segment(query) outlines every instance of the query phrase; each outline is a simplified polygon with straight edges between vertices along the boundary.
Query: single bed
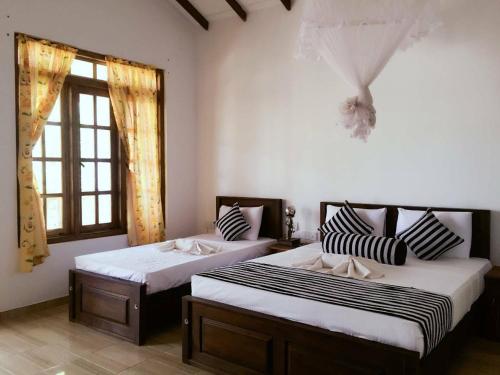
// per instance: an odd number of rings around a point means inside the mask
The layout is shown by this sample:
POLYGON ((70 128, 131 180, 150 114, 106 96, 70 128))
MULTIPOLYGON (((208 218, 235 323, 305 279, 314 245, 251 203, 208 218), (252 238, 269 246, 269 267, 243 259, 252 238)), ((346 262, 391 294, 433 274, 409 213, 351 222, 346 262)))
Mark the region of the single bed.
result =
POLYGON ((195 255, 172 251, 159 251, 158 244, 152 244, 80 256, 75 258, 75 265, 76 269, 140 283, 146 285, 146 294, 153 294, 189 283, 192 275, 217 267, 234 264, 238 262, 261 257, 268 254, 267 248, 274 243, 275 239, 261 237, 254 241, 250 240, 224 241, 221 237, 214 234, 202 234, 194 236, 187 237, 188 240, 197 240, 221 249, 218 253, 209 256, 203 255, 195 255))
POLYGON ((260 231, 258 240, 224 241, 214 234, 205 234, 188 237, 222 249, 218 253, 211 255, 194 255, 173 251, 159 251, 159 243, 75 257, 76 268, 70 271, 70 320, 113 334, 140 345, 144 342, 147 332, 179 320, 181 313, 181 297, 190 293, 190 279, 192 275, 217 267, 259 257, 268 253, 267 248, 282 236, 282 201, 278 199, 269 199, 234 197, 216 197, 216 211, 218 216, 220 206, 239 202, 241 207, 256 206, 264 206, 260 231))
MULTIPOLYGON (((484 275, 491 267, 489 260, 489 210, 466 210, 473 212, 472 221, 473 233, 470 259, 445 258, 430 262, 408 257, 405 267, 384 266, 385 277, 374 281, 384 284, 407 286, 449 296, 453 304, 453 314, 451 330, 440 344, 428 356, 424 356, 424 345, 422 331, 416 323, 396 317, 290 296, 200 276, 192 277, 192 296, 184 300, 184 329, 183 358, 185 362, 230 373, 252 373, 295 374, 303 373, 368 374, 392 374, 443 373, 447 360, 454 354, 461 337, 467 333, 477 309, 484 286, 484 275)), ((321 253, 321 245, 316 243, 286 252, 252 260, 256 262, 287 267, 321 253)), ((394 205, 388 207, 386 226, 388 235, 394 234, 396 223, 397 209, 394 205)), ((321 208, 323 224, 327 205, 337 203, 323 202, 321 208)), ((383 207, 376 205, 353 205, 354 207, 373 208, 383 207)), ((422 209, 419 207, 405 207, 411 209, 422 209)))

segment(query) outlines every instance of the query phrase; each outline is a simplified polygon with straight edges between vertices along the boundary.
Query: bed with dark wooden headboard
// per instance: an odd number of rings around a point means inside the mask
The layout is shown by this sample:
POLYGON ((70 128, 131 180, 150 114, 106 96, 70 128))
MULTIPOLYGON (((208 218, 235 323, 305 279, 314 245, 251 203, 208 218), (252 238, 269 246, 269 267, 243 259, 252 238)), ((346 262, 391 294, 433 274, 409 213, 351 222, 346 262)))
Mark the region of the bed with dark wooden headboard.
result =
MULTIPOLYGON (((78 322, 117 336, 140 345, 144 342, 147 333, 153 330, 157 330, 166 324, 180 320, 181 312, 181 297, 191 293, 190 283, 151 294, 146 293, 147 288, 146 284, 77 269, 69 270, 69 317, 71 321, 78 322)), ((237 201, 241 207, 254 206, 264 206, 260 236, 276 239, 282 237, 283 223, 282 217, 283 213, 281 199, 216 196, 216 215, 218 215, 220 206, 225 205, 231 206, 237 201)))
MULTIPOLYGON (((481 299, 474 304, 469 312, 429 355, 420 360, 418 352, 308 325, 266 314, 206 299, 188 296, 183 298, 183 362, 224 373, 273 374, 367 374, 441 374, 446 372, 446 365, 455 359, 457 351, 478 321, 481 299)), ((489 258, 490 248, 490 211, 474 209, 431 207, 434 211, 472 211, 472 234, 471 257, 489 258)), ((398 207, 413 210, 425 210, 429 207, 350 203, 355 208, 365 208, 372 209, 387 207, 386 226, 387 236, 393 236, 396 229, 398 207)), ((320 223, 324 223, 328 205, 343 206, 341 202, 320 202, 320 223)))
POLYGON ((281 199, 263 198, 235 197, 227 196, 216 196, 216 217, 219 218, 219 210, 222 205, 231 206, 237 202, 240 207, 250 207, 263 206, 263 214, 259 236, 277 239, 281 238, 283 233, 283 205, 281 199))
MULTIPOLYGON (((419 210, 424 211, 429 208, 435 211, 471 212, 472 212, 472 239, 470 256, 489 259, 490 255, 490 210, 455 208, 433 207, 414 206, 392 205, 357 203, 348 203, 354 208, 376 209, 383 208, 387 208, 386 221, 386 237, 394 237, 396 229, 398 214, 398 207, 410 210, 419 210)), ((320 225, 324 225, 328 205, 343 206, 344 203, 338 202, 320 202, 320 225)))

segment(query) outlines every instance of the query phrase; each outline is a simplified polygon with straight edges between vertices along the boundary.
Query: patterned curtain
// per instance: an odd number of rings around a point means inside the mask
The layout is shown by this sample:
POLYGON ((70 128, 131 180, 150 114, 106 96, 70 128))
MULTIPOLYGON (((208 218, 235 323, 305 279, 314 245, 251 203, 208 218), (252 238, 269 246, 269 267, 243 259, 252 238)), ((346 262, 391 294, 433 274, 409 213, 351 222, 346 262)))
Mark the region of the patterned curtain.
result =
POLYGON ((32 149, 41 136, 46 122, 57 99, 76 53, 76 49, 44 41, 35 40, 19 34, 18 39, 18 60, 19 74, 18 165, 19 201, 20 268, 21 272, 31 272, 33 267, 42 263, 49 254, 48 250, 44 216, 41 198, 37 190, 32 169, 32 149))
POLYGON ((133 64, 115 58, 107 57, 109 92, 119 134, 122 140, 127 158, 128 171, 127 176, 127 195, 128 241, 131 246, 163 241, 165 237, 165 232, 162 208, 161 191, 161 177, 159 131, 157 116, 157 77, 155 68, 133 64))

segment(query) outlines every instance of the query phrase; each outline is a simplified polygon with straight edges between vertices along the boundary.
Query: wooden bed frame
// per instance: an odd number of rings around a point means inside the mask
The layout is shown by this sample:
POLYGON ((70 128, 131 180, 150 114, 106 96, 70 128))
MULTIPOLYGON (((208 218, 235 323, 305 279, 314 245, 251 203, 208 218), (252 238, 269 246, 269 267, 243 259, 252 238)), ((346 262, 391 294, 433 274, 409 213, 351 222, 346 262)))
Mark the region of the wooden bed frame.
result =
MULTIPOLYGON (((152 294, 146 294, 146 284, 120 279, 91 272, 74 269, 69 271, 69 319, 108 333, 139 345, 143 344, 147 334, 152 331, 161 329, 170 324, 180 322, 182 307, 182 297, 191 293, 190 283, 185 284, 178 287, 152 294)), ((283 211, 282 199, 253 198, 218 196, 216 200, 216 215, 218 216, 220 206, 233 204, 238 201, 241 207, 256 206, 264 206, 261 228, 259 236, 279 239, 282 235, 283 227, 282 215, 283 211)))
MULTIPOLYGON (((204 299, 187 296, 183 298, 183 362, 220 373, 233 374, 315 374, 444 374, 450 361, 460 348, 465 339, 477 329, 481 308, 481 299, 474 304, 471 310, 429 355, 420 360, 418 352, 408 350, 276 317, 204 299)), ((472 211, 472 236, 471 257, 489 258, 490 240, 490 211, 484 210, 444 208, 434 208, 434 210, 459 211, 472 211)), ((387 207, 386 228, 387 237, 394 235, 397 218, 397 207, 426 210, 424 207, 394 206, 367 204, 351 204, 355 208, 378 208, 387 207)), ((343 205, 335 202, 321 202, 321 221, 323 225, 327 205, 343 205)))

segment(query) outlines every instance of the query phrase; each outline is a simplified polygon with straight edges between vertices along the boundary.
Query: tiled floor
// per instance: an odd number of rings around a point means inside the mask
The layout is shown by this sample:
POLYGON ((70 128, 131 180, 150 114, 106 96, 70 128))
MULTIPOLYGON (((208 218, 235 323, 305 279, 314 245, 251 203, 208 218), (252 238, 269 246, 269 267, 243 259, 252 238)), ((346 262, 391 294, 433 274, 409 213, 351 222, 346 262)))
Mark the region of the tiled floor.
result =
POLYGON ((81 375, 96 374, 209 374, 209 373, 181 363, 181 329, 173 329, 150 338, 145 346, 139 347, 68 321, 67 306, 60 306, 33 313, 25 314, 15 318, 4 319, 0 323, 0 375, 7 374, 29 375, 36 374, 81 375))
MULTIPOLYGON (((66 306, 60 306, 33 313, 25 314, 15 318, 5 319, 0 323, 0 375, 7 374, 29 375, 36 374, 81 375, 96 374, 201 374, 210 373, 183 364, 181 360, 181 329, 173 329, 150 338, 145 346, 139 347, 68 321, 66 306)), ((500 375, 500 343, 474 338, 457 358, 451 371, 452 375, 500 375)))

